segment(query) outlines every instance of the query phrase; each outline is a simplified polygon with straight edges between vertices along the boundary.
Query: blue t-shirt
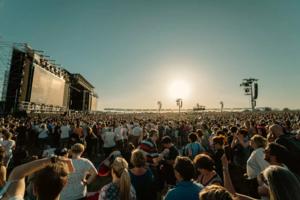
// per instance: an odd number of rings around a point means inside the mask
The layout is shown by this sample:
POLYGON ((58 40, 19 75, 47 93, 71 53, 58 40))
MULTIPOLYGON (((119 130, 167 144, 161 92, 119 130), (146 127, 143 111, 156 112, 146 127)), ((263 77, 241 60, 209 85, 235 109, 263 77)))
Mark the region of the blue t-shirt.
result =
POLYGON ((205 150, 204 149, 201 145, 201 144, 197 142, 192 142, 194 143, 190 143, 186 145, 185 154, 189 156, 189 151, 193 152, 192 153, 191 157, 192 159, 197 155, 200 153, 201 153, 205 150))
POLYGON ((175 188, 169 190, 165 197, 165 200, 199 200, 199 192, 202 190, 203 186, 197 183, 195 183, 191 181, 182 181, 176 184, 175 188))

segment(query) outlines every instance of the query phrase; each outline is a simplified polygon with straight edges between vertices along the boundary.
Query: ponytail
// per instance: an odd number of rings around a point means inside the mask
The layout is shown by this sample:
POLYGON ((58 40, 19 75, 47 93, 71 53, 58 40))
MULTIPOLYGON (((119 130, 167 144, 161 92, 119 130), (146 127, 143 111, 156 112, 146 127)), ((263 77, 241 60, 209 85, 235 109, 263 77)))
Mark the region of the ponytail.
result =
POLYGON ((127 167, 126 169, 125 167, 120 177, 119 188, 120 186, 120 199, 123 200, 129 200, 130 198, 131 181, 130 178, 128 171, 127 167))
POLYGON ((124 158, 118 157, 117 157, 113 163, 112 166, 113 171, 119 179, 118 184, 119 188, 120 200, 129 200, 130 198, 131 182, 128 170, 128 164, 124 158))

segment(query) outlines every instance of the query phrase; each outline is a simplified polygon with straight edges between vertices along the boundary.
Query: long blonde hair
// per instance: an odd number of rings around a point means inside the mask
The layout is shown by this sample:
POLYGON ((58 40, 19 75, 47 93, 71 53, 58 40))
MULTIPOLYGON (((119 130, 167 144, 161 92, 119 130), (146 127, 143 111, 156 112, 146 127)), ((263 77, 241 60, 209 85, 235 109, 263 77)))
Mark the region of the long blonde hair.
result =
POLYGON ((128 165, 127 161, 123 158, 119 157, 117 157, 114 161, 112 165, 112 169, 115 175, 120 179, 118 183, 119 185, 120 195, 120 199, 123 200, 129 200, 130 198, 130 194, 131 182, 128 170, 128 165))

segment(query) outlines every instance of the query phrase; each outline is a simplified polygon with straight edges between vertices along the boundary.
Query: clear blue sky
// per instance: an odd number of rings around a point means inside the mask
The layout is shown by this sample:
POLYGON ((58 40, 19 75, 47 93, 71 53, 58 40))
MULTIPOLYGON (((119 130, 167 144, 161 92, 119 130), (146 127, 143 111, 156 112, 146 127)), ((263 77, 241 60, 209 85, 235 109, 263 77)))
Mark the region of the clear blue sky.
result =
POLYGON ((198 103, 211 107, 219 107, 219 101, 224 101, 226 107, 249 107, 249 102, 239 85, 243 78, 254 77, 259 79, 260 91, 258 102, 258 106, 262 106, 300 108, 300 91, 299 87, 300 75, 300 1, 254 0, 200 0, 196 1, 190 0, 108 0, 104 1, 96 0, 0 0, 0 35, 4 41, 27 42, 34 48, 43 50, 69 71, 81 73, 95 86, 99 96, 99 107, 156 108, 156 100, 161 100, 164 107, 176 107, 175 100, 170 97, 169 88, 173 81, 183 80, 188 85, 190 93, 184 100, 184 108, 191 107, 198 103))

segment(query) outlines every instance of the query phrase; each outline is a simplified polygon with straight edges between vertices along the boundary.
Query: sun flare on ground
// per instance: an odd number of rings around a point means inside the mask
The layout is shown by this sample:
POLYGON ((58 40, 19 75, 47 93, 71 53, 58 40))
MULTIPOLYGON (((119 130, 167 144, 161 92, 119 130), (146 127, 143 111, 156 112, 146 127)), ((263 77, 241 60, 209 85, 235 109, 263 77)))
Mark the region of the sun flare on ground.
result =
POLYGON ((169 94, 170 98, 175 99, 180 98, 185 99, 189 97, 190 93, 190 86, 188 82, 184 80, 174 80, 174 81, 170 83, 168 90, 169 90, 169 94))

